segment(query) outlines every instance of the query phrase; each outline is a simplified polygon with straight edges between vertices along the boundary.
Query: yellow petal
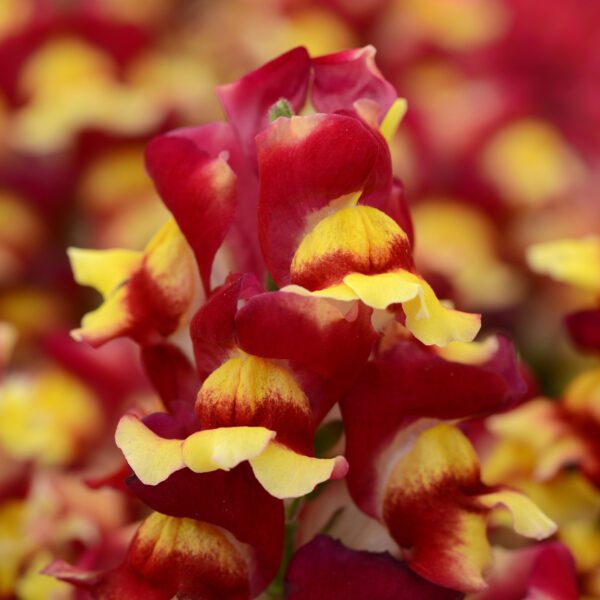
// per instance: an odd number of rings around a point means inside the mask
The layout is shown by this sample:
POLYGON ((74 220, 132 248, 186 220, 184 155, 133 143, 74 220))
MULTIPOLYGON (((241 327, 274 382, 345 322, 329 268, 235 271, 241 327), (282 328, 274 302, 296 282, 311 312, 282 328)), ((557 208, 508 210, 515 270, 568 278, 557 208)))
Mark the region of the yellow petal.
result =
POLYGON ((394 102, 386 114, 381 124, 380 129, 381 133, 388 143, 390 143, 407 111, 408 106, 407 101, 403 98, 397 98, 394 102))
POLYGON ((481 326, 481 319, 479 314, 462 312, 445 306, 439 301, 434 292, 427 282, 421 279, 422 294, 402 304, 406 317, 406 325, 416 338, 426 345, 444 346, 453 341, 466 342, 472 341, 478 333, 481 326))
POLYGON ((405 271, 383 273, 375 275, 366 275, 358 273, 352 273, 344 278, 344 284, 353 290, 364 303, 376 309, 384 309, 395 303, 402 303, 417 297, 422 291, 419 278, 405 271))
POLYGON ((480 155, 480 163, 483 174, 500 192, 503 198, 516 205, 536 207, 575 187, 582 179, 585 173, 585 167, 577 154, 558 130, 545 121, 533 119, 520 119, 512 122, 499 129, 486 145, 480 155))
POLYGON ((600 291, 600 237, 590 237, 583 239, 567 239, 533 245, 527 250, 527 261, 531 269, 538 273, 546 274, 559 281, 594 291, 600 291))
POLYGON ((182 452, 182 440, 170 439, 164 439, 154 433, 136 417, 126 414, 119 422, 115 435, 116 444, 122 451, 128 463, 142 483, 149 485, 156 485, 164 481, 173 473, 185 467, 182 452))
POLYGON ((497 337, 491 336, 483 341, 461 342, 452 342, 443 348, 440 348, 437 353, 446 360, 463 364, 472 365, 483 364, 490 360, 497 350, 499 345, 497 337))
POLYGON ((106 297, 128 278, 130 274, 140 263, 142 254, 136 251, 123 249, 95 250, 83 249, 71 247, 67 251, 75 279, 79 284, 93 287, 106 297))
POLYGON ((494 508, 501 505, 508 509, 512 515, 514 530, 521 535, 539 540, 544 539, 550 536, 556 531, 557 527, 555 523, 550 519, 526 496, 518 492, 510 490, 504 490, 479 496, 479 500, 488 508, 494 508))
POLYGON ((95 310, 84 315, 80 328, 71 331, 71 336, 78 341, 86 341, 93 345, 109 338, 120 334, 127 326, 130 316, 125 304, 126 293, 124 288, 120 288, 115 295, 111 296, 95 310))
POLYGON ((353 290, 364 303, 376 309, 385 309, 392 304, 401 303, 406 316, 406 325, 416 338, 425 344, 443 346, 454 341, 471 342, 477 334, 481 324, 479 315, 458 311, 443 305, 437 298, 428 283, 416 274, 401 269, 389 272, 373 275, 353 273, 344 277, 344 284, 353 290))
POLYGON ((346 475, 348 466, 347 461, 342 457, 337 457, 330 459, 322 459, 310 457, 296 453, 282 445, 275 443, 270 443, 265 451, 255 458, 251 459, 250 463, 256 477, 263 487, 272 495, 280 499, 300 497, 312 491, 319 483, 331 479, 339 479, 346 475))
POLYGON ((246 460, 252 459, 262 453, 276 434, 272 431, 262 427, 226 427, 201 431, 191 435, 183 443, 182 452, 184 465, 196 473, 204 473, 221 469, 229 470, 246 460))
POLYGON ((56 368, 49 368, 27 376, 22 373, 15 373, 6 377, 0 386, 0 448, 17 459, 30 460, 43 465, 65 465, 71 463, 80 455, 82 447, 97 439, 102 429, 102 416, 97 398, 88 387, 67 372, 56 368))

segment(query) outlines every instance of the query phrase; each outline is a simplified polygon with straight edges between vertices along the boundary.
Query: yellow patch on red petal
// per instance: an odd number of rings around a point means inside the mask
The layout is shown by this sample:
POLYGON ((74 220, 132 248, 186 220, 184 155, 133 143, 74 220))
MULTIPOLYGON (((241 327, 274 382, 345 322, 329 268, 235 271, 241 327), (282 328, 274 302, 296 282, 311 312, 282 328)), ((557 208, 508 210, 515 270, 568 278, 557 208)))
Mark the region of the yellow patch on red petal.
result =
POLYGON ((213 372, 205 381, 198 395, 196 409, 204 414, 209 409, 225 412, 229 416, 234 413, 238 418, 245 413, 256 413, 265 402, 274 402, 287 404, 306 414, 310 414, 310 405, 306 396, 291 373, 284 368, 269 360, 251 355, 229 359, 213 372))
POLYGON ((201 388, 196 401, 195 409, 203 428, 242 426, 255 426, 277 431, 280 441, 301 449, 312 444, 312 414, 309 400, 290 371, 270 360, 245 354, 226 361, 207 378, 201 388))
POLYGON ((185 467, 182 452, 182 440, 172 439, 165 439, 157 435, 137 418, 131 415, 125 415, 119 422, 115 435, 116 444, 121 450, 128 463, 141 482, 147 485, 156 485, 164 481, 173 473, 185 467))
POLYGON ((486 586, 482 573, 491 561, 491 551, 486 535, 485 511, 470 494, 477 492, 480 485, 477 455, 467 439, 457 428, 442 424, 430 428, 420 433, 413 445, 395 465, 388 479, 383 500, 383 517, 396 541, 407 549, 411 567, 420 574, 437 583, 465 591, 477 591, 486 586))
POLYGON ((228 471, 244 461, 250 460, 263 453, 271 441, 275 437, 275 433, 263 427, 224 427, 201 431, 191 435, 182 443, 182 455, 185 466, 197 473, 205 473, 221 469, 228 471))
POLYGON ((439 424, 422 431, 418 436, 414 444, 395 466, 388 481, 388 486, 401 489, 403 493, 410 494, 416 493, 420 494, 436 488, 446 476, 451 475, 453 480, 469 484, 477 480, 479 474, 478 459, 474 449, 464 434, 455 427, 444 424, 439 424))
POLYGON ((188 306, 194 294, 195 282, 195 262, 190 249, 183 235, 179 229, 174 219, 169 219, 150 241, 144 252, 144 266, 154 283, 171 306, 171 311, 182 313, 188 306))
POLYGON ((345 275, 352 273, 376 274, 397 268, 409 268, 412 263, 410 243, 406 234, 393 219, 378 209, 362 205, 343 208, 319 221, 312 230, 304 238, 297 249, 291 265, 291 282, 311 290, 319 290, 341 282, 345 275))
POLYGON ((213 597, 215 590, 227 597, 245 597, 249 595, 248 586, 249 577, 248 566, 236 542, 220 528, 210 524, 187 518, 177 518, 154 512, 141 525, 132 542, 128 557, 129 565, 151 583, 172 590, 182 597, 189 597, 191 593, 204 597, 213 597))
POLYGON ((341 456, 329 459, 315 458, 299 454, 280 444, 272 442, 263 453, 249 461, 256 477, 263 487, 273 496, 281 499, 301 497, 310 492, 319 484, 330 479, 340 479, 346 475, 348 468, 348 462, 341 456))
POLYGON ((590 237, 582 239, 565 239, 551 242, 536 244, 528 248, 527 255, 527 261, 531 269, 538 273, 548 275, 554 279, 596 292, 600 292, 600 237, 590 237))

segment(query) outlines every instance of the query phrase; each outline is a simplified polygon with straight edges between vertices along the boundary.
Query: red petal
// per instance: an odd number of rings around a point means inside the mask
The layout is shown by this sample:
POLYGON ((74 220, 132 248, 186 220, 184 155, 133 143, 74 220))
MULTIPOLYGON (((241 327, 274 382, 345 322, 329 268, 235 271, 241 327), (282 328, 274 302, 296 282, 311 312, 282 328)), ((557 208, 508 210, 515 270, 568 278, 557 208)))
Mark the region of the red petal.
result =
POLYGON ((172 213, 195 254, 205 289, 210 291, 210 278, 214 256, 225 238, 233 220, 236 204, 236 175, 227 162, 228 158, 236 159, 236 140, 230 127, 225 123, 216 122, 201 127, 177 130, 171 133, 154 138, 146 148, 146 162, 147 168, 163 201, 172 213))
POLYGON ((549 600, 575 600, 579 597, 575 567, 570 551, 560 543, 550 542, 515 550, 504 550, 496 557, 494 567, 488 580, 489 588, 475 595, 472 600, 520 600, 527 597, 543 597, 549 600))
POLYGON ((197 312, 192 320, 190 327, 190 334, 193 344, 198 372, 202 381, 227 358, 227 351, 235 346, 236 342, 235 317, 240 299, 249 297, 261 291, 259 282, 256 277, 250 274, 242 275, 230 275, 224 285, 217 289, 206 303, 197 312))
POLYGON ((236 130, 245 153, 250 157, 255 157, 254 137, 269 124, 269 108, 281 98, 285 98, 297 113, 305 103, 310 75, 310 59, 305 48, 297 47, 267 63, 258 69, 247 74, 236 82, 219 87, 217 92, 228 120, 236 130))
POLYGON ((600 352, 600 309, 580 311, 569 315, 565 318, 565 322, 572 340, 583 350, 600 352))
POLYGON ((293 557, 286 574, 286 599, 291 600, 362 600, 459 600, 463 594, 434 585, 415 574, 403 563, 393 558, 387 553, 374 553, 349 549, 344 546, 338 541, 320 534, 315 539, 298 550, 293 557))
POLYGON ((362 99, 375 100, 380 106, 384 115, 398 96, 392 84, 387 81, 376 66, 374 61, 375 49, 371 45, 363 48, 347 50, 313 59, 314 71, 314 78, 312 92, 312 98, 315 108, 320 112, 333 112, 344 108, 351 109, 355 101, 362 99))
POLYGON ((142 358, 145 370, 156 391, 168 409, 174 401, 185 401, 191 404, 195 401, 196 395, 199 388, 199 382, 194 368, 183 352, 175 345, 166 342, 155 345, 142 347, 142 358))
POLYGON ((375 336, 370 320, 371 310, 359 304, 346 315, 326 300, 320 298, 284 292, 276 292, 255 295, 238 311, 235 320, 240 345, 246 352, 267 358, 288 359, 293 363, 325 376, 332 376, 349 371, 356 372, 368 359, 375 336))

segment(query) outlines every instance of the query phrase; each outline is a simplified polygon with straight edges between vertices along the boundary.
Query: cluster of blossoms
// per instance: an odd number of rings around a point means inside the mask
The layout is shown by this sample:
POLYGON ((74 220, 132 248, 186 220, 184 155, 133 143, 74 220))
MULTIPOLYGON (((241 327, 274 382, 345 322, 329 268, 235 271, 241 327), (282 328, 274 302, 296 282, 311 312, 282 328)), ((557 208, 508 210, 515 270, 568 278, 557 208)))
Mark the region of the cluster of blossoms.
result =
MULTIPOLYGON (((130 471, 127 488, 153 510, 138 528, 122 564, 105 571, 90 571, 55 561, 46 572, 90 590, 99 597, 143 597, 250 598, 283 584, 289 598, 366 597, 378 588, 377 597, 454 598, 488 589, 484 575, 493 563, 487 527, 497 514, 509 513, 516 534, 540 540, 552 535, 557 527, 525 494, 504 485, 483 483, 477 454, 460 423, 511 408, 529 392, 510 341, 496 335, 475 343, 481 316, 456 310, 449 301, 440 301, 427 281, 416 271, 412 256, 412 227, 401 182, 393 177, 389 144, 407 107, 376 68, 372 47, 313 58, 299 47, 218 91, 229 121, 176 130, 153 139, 146 151, 147 169, 172 216, 142 251, 70 249, 69 253, 76 281, 97 288, 105 300, 72 335, 96 347, 123 335, 139 343, 144 366, 164 405, 161 411, 148 413, 136 405, 117 423, 116 440, 130 471), (322 534, 335 532, 345 545, 322 534)), ((572 578, 570 564, 553 545, 528 548, 532 566, 519 583, 526 590, 539 553, 558 552, 560 567, 572 578)))
POLYGON ((349 0, 115 1, 0 0, 0 488, 0 598, 24 600, 215 598, 494 600, 600 598, 600 206, 595 179, 600 159, 598 93, 598 8, 585 0, 349 0), (562 26, 539 28, 551 11, 562 26))

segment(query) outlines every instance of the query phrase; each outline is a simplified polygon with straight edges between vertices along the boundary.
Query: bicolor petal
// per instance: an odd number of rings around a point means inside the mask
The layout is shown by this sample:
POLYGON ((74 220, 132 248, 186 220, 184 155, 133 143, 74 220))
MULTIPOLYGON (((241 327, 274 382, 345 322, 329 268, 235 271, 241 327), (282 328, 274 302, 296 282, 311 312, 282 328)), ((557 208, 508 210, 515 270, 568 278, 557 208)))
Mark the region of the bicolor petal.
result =
POLYGON ((356 117, 338 114, 316 114, 308 116, 278 119, 256 137, 261 186, 258 212, 259 234, 263 255, 272 276, 280 286, 290 283, 290 267, 297 248, 304 237, 318 221, 362 195, 370 197, 369 204, 382 196, 387 197, 392 186, 391 165, 388 149, 380 135, 356 117), (334 147, 344 147, 344 152, 331 152, 334 147))
POLYGON ((235 322, 240 347, 246 352, 267 358, 288 360, 313 372, 331 377, 349 371, 355 372, 368 358, 376 335, 371 326, 371 311, 358 303, 346 313, 325 299, 282 291, 253 296, 237 312, 235 322), (266 337, 264 331, 270 331, 266 337))
POLYGON ((452 341, 471 341, 480 329, 480 316, 454 310, 441 303, 427 282, 413 272, 411 243, 407 235, 396 222, 380 210, 368 206, 350 206, 340 209, 320 220, 302 240, 295 253, 290 268, 291 283, 309 290, 320 296, 343 300, 355 298, 376 309, 385 309, 394 304, 402 304, 406 317, 406 325, 420 341, 426 344, 444 345, 452 341))
POLYGON ((437 425, 420 433, 413 444, 394 465, 389 475, 382 501, 382 516, 396 541, 407 550, 407 561, 415 571, 435 583, 463 591, 477 591, 486 588, 483 572, 491 562, 491 551, 486 535, 486 517, 491 509, 499 504, 509 507, 513 514, 515 530, 524 535, 530 535, 540 539, 547 537, 557 528, 534 504, 516 492, 490 490, 481 483, 477 456, 466 437, 456 428, 446 425, 437 425))
POLYGON ((313 291, 322 289, 332 285, 341 283, 348 274, 358 273, 369 275, 383 273, 397 269, 410 270, 412 266, 411 246, 407 235, 394 220, 380 210, 367 206, 358 206, 350 205, 335 212, 317 222, 313 229, 304 237, 296 250, 290 268, 290 280, 292 284, 301 286, 313 291))
POLYGON ((139 267, 142 261, 142 252, 124 249, 98 250, 81 249, 72 247, 68 249, 68 255, 75 280, 81 285, 93 287, 105 298, 107 297, 129 277, 133 271, 139 267))
POLYGON ((174 222, 170 219, 157 233, 141 253, 124 250, 91 251, 71 248, 69 252, 76 280, 83 285, 91 285, 103 294, 104 302, 99 308, 84 316, 81 327, 71 333, 78 340, 85 340, 96 347, 118 336, 129 336, 144 344, 169 335, 176 330, 193 300, 195 289, 193 260, 187 244, 174 222))
POLYGON ((482 349, 468 360, 465 352, 452 345, 443 350, 434 351, 410 340, 401 340, 368 363, 340 403, 346 433, 346 455, 352 467, 348 475, 348 484, 354 500, 366 513, 376 516, 379 501, 377 492, 382 470, 386 468, 380 463, 386 447, 395 439, 407 439, 413 426, 418 428, 422 422, 430 425, 438 420, 454 421, 483 416, 511 407, 524 398, 527 391, 513 347, 507 339, 498 337, 492 347, 482 349), (447 353, 452 360, 442 357, 447 353))
POLYGON ((229 533, 217 526, 190 518, 178 518, 154 512, 146 518, 137 531, 129 547, 126 559, 120 566, 106 572, 92 572, 79 569, 58 561, 50 565, 44 572, 90 592, 97 598, 122 598, 160 600, 167 600, 175 596, 190 598, 218 599, 223 597, 242 600, 250 598, 251 572, 241 544, 229 533))
POLYGON ((128 479, 128 486, 142 501, 153 509, 171 516, 193 518, 216 526, 229 532, 240 542, 245 545, 245 555, 248 559, 251 582, 252 597, 257 596, 274 577, 279 567, 282 555, 284 534, 284 515, 283 502, 267 493, 256 479, 248 463, 243 463, 230 471, 214 471, 209 473, 197 474, 185 469, 175 473, 165 481, 155 486, 144 485, 135 477, 128 479))
POLYGON ((250 574, 241 548, 222 530, 212 525, 191 519, 179 518, 153 513, 142 524, 132 542, 128 555, 128 565, 145 579, 149 581, 176 591, 177 595, 201 597, 217 597, 244 598, 249 596, 249 585, 250 574))
MULTIPOLYGON (((408 271, 397 270, 377 275, 368 275, 353 273, 344 277, 344 284, 353 290, 364 303, 376 309, 385 309, 394 304, 401 304, 406 317, 406 326, 417 339, 427 345, 444 346, 452 342, 471 342, 479 331, 481 324, 481 315, 456 310, 439 301, 431 287, 422 277, 408 271)), ((320 290, 319 294, 326 294, 328 290, 320 290)))
POLYGON ((340 456, 330 459, 320 459, 298 453, 284 445, 273 441, 276 433, 263 427, 224 427, 199 431, 183 439, 166 439, 156 434, 134 416, 127 415, 121 419, 117 429, 116 442, 136 476, 144 485, 155 486, 165 481, 176 472, 186 468, 195 473, 208 473, 219 470, 228 471, 249 460, 257 479, 269 493, 278 498, 298 497, 312 491, 316 485, 329 479, 338 479, 345 476, 348 468, 346 460, 340 456))
POLYGON ((146 166, 164 203, 172 213, 194 253, 206 294, 212 289, 210 280, 215 254, 223 242, 232 224, 236 208, 237 188, 237 176, 229 161, 240 163, 236 153, 236 140, 230 127, 225 123, 212 123, 201 127, 178 130, 153 139, 146 149, 146 166))
POLYGON ((248 426, 254 428, 266 428, 277 432, 277 440, 305 453, 311 451, 314 428, 310 402, 290 371, 270 360, 250 355, 230 358, 208 376, 199 391, 195 407, 200 424, 204 429, 248 426))

